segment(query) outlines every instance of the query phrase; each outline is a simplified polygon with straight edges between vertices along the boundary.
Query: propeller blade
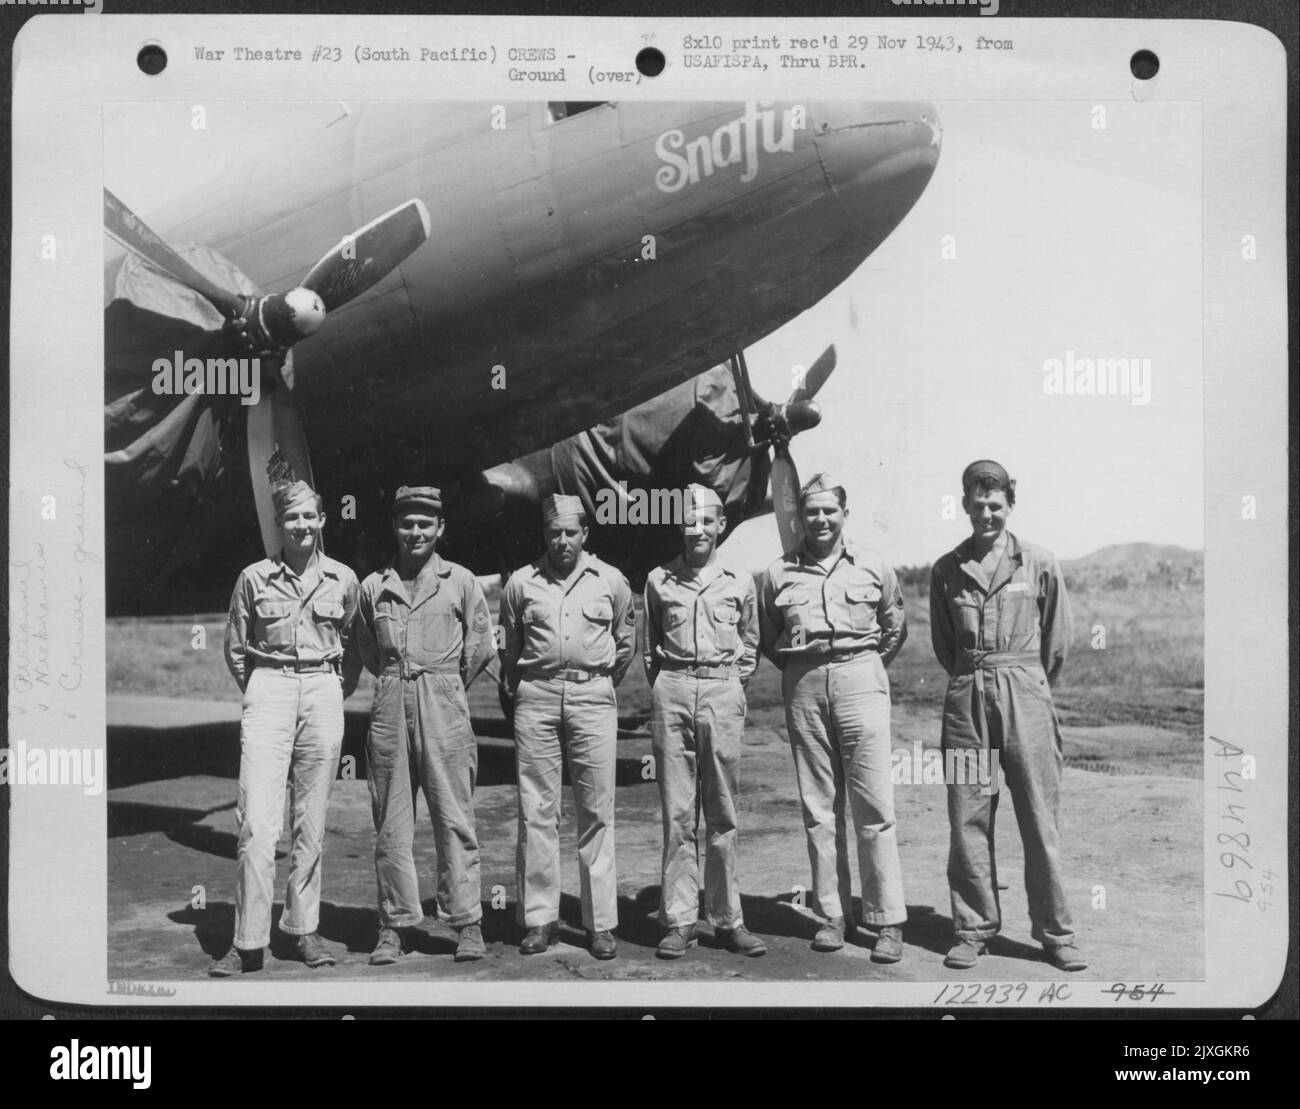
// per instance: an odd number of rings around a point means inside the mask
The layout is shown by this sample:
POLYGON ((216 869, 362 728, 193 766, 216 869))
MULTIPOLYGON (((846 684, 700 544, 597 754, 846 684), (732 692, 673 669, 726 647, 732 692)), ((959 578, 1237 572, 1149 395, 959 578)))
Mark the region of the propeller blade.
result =
POLYGON ((802 536, 802 525, 798 508, 799 479, 795 465, 787 447, 778 445, 773 451, 771 473, 772 502, 783 553, 797 548, 802 536))
POLYGON ((104 192, 105 227, 108 234, 128 250, 160 269, 210 302, 222 313, 232 318, 239 315, 243 308, 245 298, 220 287, 201 274, 182 258, 119 199, 105 187, 104 192))
POLYGON ((810 400, 815 396, 835 368, 837 357, 835 346, 831 344, 822 353, 804 375, 803 384, 794 390, 786 403, 788 405, 810 400))
POLYGON ((280 383, 269 389, 264 381, 258 403, 249 408, 247 414, 247 440, 250 475, 264 552, 268 558, 279 553, 281 544, 272 495, 275 488, 289 481, 300 479, 315 487, 303 424, 289 390, 280 383))
POLYGON ((300 284, 319 295, 327 312, 345 304, 384 278, 428 238, 431 224, 427 209, 420 199, 412 199, 382 215, 343 239, 320 259, 300 284))

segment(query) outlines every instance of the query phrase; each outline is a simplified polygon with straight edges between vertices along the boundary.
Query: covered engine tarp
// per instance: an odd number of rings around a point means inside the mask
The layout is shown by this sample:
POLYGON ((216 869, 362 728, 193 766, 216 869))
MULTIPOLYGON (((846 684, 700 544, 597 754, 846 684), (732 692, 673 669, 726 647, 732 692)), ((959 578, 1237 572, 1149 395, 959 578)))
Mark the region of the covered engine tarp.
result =
MULTIPOLYGON (((238 397, 154 393, 156 360, 226 358, 232 353, 222 329, 224 318, 206 299, 134 255, 127 254, 114 280, 111 299, 105 311, 105 448, 106 482, 136 499, 170 486, 195 491, 217 474, 222 462, 222 445, 239 410, 238 397)), ((257 294, 256 286, 230 262, 203 246, 174 247, 191 266, 221 287, 249 295, 257 294)))
POLYGON ((727 367, 721 365, 609 421, 567 439, 552 448, 552 464, 559 489, 581 497, 591 519, 599 520, 597 494, 625 483, 628 490, 680 489, 695 482, 715 489, 726 507, 729 529, 762 506, 771 465, 765 450, 752 451, 747 444, 745 424, 733 378, 727 367))

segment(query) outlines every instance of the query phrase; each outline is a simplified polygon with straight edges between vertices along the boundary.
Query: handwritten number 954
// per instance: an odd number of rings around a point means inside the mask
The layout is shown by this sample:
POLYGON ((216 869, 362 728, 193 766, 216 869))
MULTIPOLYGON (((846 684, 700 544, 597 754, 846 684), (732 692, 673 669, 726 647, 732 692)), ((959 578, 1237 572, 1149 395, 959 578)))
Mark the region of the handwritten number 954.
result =
POLYGON ((1102 992, 1111 992, 1116 1001, 1126 998, 1133 1001, 1148 1000, 1154 1001, 1162 995, 1174 996, 1174 991, 1167 991, 1163 983, 1157 983, 1151 986, 1140 984, 1135 984, 1131 986, 1121 982, 1117 982, 1102 992))

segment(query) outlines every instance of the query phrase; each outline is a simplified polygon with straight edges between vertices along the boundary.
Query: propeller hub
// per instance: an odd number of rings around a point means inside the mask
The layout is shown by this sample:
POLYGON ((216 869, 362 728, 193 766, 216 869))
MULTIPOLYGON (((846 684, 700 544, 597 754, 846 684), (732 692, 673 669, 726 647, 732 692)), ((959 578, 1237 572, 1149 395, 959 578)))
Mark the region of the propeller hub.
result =
POLYGON ((785 418, 792 435, 796 435, 804 431, 811 430, 820 424, 822 416, 819 406, 811 400, 793 402, 785 407, 785 418))
POLYGON ((284 303, 289 312, 288 323, 300 338, 305 338, 315 333, 323 325, 326 315, 326 309, 320 296, 312 291, 301 286, 290 290, 283 295, 284 303))

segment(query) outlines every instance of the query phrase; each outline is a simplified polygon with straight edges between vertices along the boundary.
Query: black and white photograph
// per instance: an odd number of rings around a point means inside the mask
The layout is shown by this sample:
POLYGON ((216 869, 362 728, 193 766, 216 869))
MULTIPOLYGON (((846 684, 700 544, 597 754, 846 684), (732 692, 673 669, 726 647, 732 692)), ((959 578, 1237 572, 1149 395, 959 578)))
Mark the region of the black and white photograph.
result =
MULTIPOLYGON (((922 65, 994 67, 1026 49, 1023 22, 954 20, 888 32, 843 20, 811 39, 720 24, 645 39, 704 92, 654 85, 653 57, 590 71, 547 34, 392 35, 236 36, 195 23, 168 39, 175 95, 104 95, 93 165, 103 219, 77 250, 102 251, 100 314, 69 323, 102 344, 102 374, 75 369, 102 415, 102 454, 85 440, 61 452, 58 496, 23 486, 14 508, 81 530, 70 557, 96 597, 73 649, 30 632, 60 586, 45 546, 11 535, 11 704, 30 714, 48 687, 103 689, 103 740, 6 749, 10 786, 49 784, 95 805, 104 835, 101 933, 108 995, 199 1005, 336 1004, 676 1003, 1057 1007, 1203 1004, 1225 927, 1254 949, 1249 996, 1267 997, 1285 946, 1287 844, 1260 836, 1286 797, 1260 799, 1252 726, 1214 727, 1208 690, 1252 666, 1209 647, 1227 611, 1221 531, 1276 515, 1282 469, 1226 493, 1216 479, 1225 409, 1208 255, 1278 249, 1266 224, 1210 226, 1221 193, 1204 172, 1225 108, 1202 99, 1140 94, 1148 61, 1117 52, 1132 95, 1006 90, 910 76, 893 96, 872 69, 898 49, 922 65), (236 67, 303 68, 302 92, 195 95, 202 78, 236 67), (417 66, 465 74, 458 94, 394 95, 388 75, 417 66)), ((1271 444, 1285 417, 1231 414, 1271 444)), ((14 409, 14 441, 57 434, 14 409)), ((1285 704, 1276 689, 1260 698, 1261 721, 1285 704)))

